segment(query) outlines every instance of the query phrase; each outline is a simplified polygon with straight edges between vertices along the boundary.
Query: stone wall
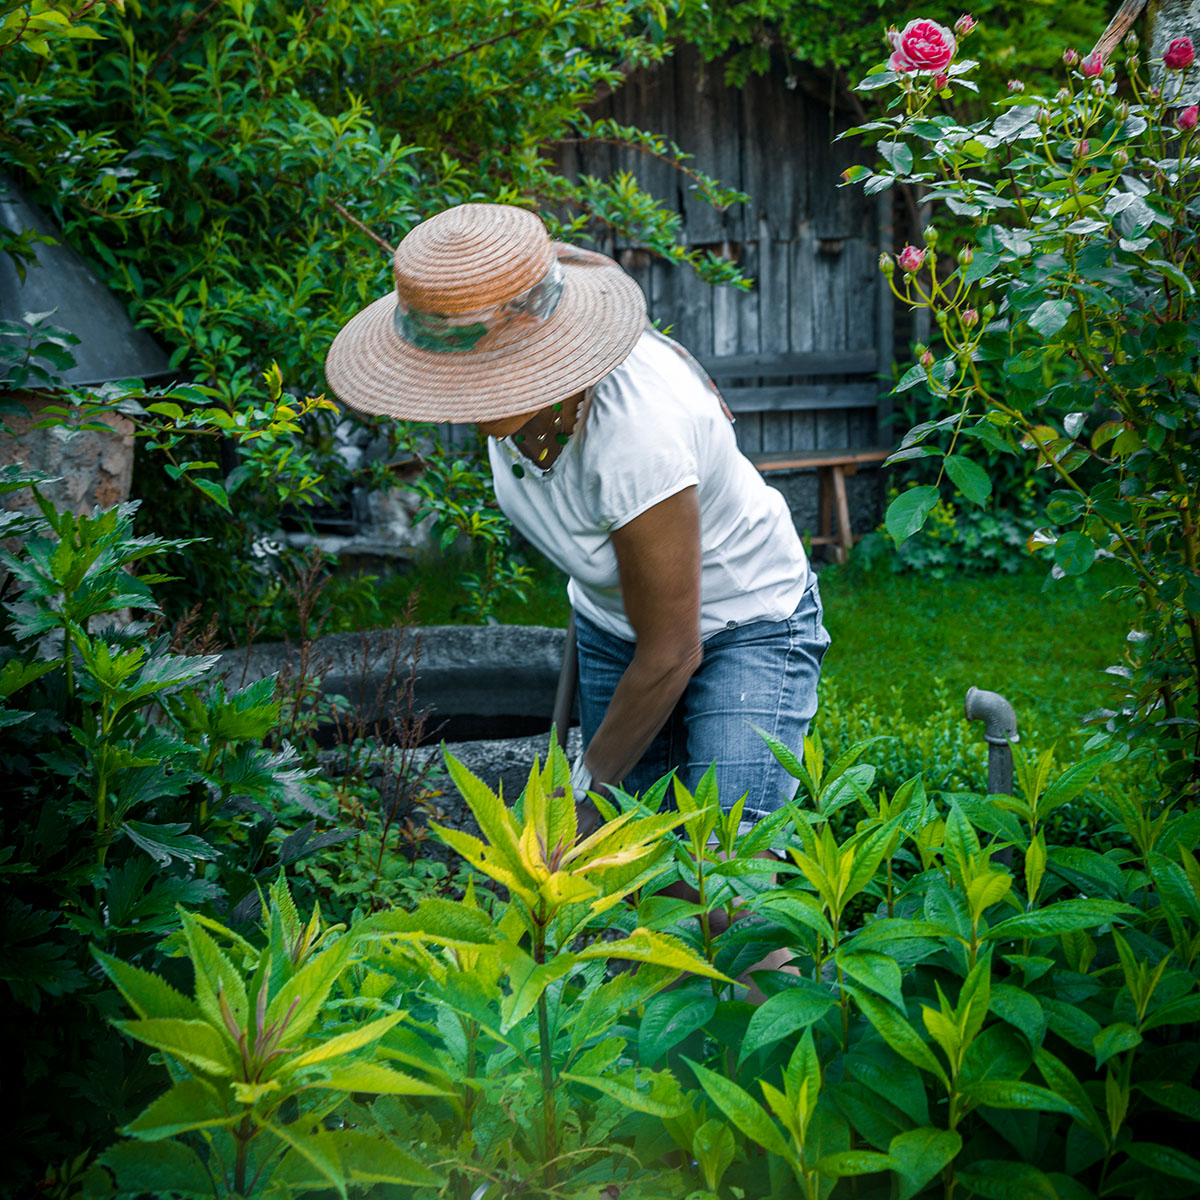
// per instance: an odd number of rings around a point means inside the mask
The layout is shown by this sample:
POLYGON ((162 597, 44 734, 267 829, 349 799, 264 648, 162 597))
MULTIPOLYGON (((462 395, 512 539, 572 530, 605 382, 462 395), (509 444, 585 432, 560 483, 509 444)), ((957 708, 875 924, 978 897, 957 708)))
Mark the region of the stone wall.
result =
MULTIPOLYGON (((24 408, 26 415, 7 416, 3 419, 13 433, 0 440, 0 466, 18 463, 53 477, 54 481, 39 486, 39 491, 57 506, 81 514, 89 513, 94 507, 109 508, 130 498, 134 448, 133 423, 117 414, 106 414, 97 419, 112 432, 86 431, 73 432, 60 427, 34 429, 45 407, 58 399, 29 391, 12 395, 24 408)), ((7 510, 37 512, 31 493, 22 490, 0 498, 7 510)))

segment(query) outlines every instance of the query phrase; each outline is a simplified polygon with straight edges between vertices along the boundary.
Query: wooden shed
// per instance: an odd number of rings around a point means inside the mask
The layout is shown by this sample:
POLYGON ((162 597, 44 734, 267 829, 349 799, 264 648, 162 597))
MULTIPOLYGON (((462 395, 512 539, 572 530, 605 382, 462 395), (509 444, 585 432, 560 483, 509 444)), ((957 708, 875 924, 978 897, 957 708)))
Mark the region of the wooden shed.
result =
MULTIPOLYGON (((864 450, 889 443, 890 408, 887 395, 894 352, 892 296, 877 266, 880 252, 892 250, 891 194, 866 198, 859 187, 838 187, 843 169, 868 158, 854 140, 834 142, 836 135, 855 123, 818 78, 790 75, 782 63, 738 89, 725 85, 721 63, 704 63, 695 49, 685 46, 663 64, 634 73, 621 88, 592 108, 594 118, 608 117, 665 136, 692 154, 695 166, 750 196, 750 201, 721 213, 694 196, 680 172, 637 152, 596 145, 569 145, 560 152, 564 170, 603 176, 627 169, 650 191, 683 213, 683 242, 736 260, 756 282, 750 293, 706 285, 687 267, 678 267, 600 231, 597 247, 616 258, 643 285, 652 317, 695 354, 715 378, 736 416, 739 444, 754 457, 812 451, 864 450)), ((817 529, 817 487, 813 471, 771 479, 787 493, 801 531, 817 529)), ((871 468, 850 481, 850 506, 857 532, 869 528, 878 519, 878 471, 871 468)))

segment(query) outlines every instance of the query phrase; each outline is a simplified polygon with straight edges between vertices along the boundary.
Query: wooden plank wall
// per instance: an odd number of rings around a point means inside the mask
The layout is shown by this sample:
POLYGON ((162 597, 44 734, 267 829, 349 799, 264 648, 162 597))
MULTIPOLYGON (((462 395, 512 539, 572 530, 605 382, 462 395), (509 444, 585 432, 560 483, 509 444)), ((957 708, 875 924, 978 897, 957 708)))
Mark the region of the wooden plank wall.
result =
MULTIPOLYGON (((693 154, 694 165, 752 198, 722 214, 694 197, 686 177, 647 156, 606 146, 564 147, 559 158, 565 170, 605 176, 621 170, 632 172, 646 189, 684 214, 681 241, 735 259, 757 280, 749 294, 703 284, 689 268, 678 268, 608 235, 599 238, 596 247, 617 258, 645 289, 651 315, 698 356, 820 350, 871 350, 877 347, 879 294, 877 205, 857 188, 838 188, 840 172, 862 158, 852 142, 832 143, 833 136, 853 121, 788 77, 783 65, 737 89, 725 86, 720 64, 704 64, 695 50, 685 47, 660 67, 638 72, 592 112, 663 135, 693 154)), ((745 451, 856 447, 879 444, 878 413, 872 410, 835 410, 826 412, 744 414, 737 421, 739 442, 745 451)))

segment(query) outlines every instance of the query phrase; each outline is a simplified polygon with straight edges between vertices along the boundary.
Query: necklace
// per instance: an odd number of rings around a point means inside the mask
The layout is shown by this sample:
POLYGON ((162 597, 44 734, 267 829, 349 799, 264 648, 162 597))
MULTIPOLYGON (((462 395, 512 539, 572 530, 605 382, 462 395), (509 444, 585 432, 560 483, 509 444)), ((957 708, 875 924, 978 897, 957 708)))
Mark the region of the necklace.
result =
MULTIPOLYGON (((550 406, 552 417, 550 426, 533 435, 535 445, 532 457, 545 476, 553 474, 554 464, 541 467, 549 455, 551 436, 560 448, 567 446, 574 428, 569 433, 564 425, 564 402, 559 401, 550 406)), ((517 478, 523 478, 526 474, 525 467, 519 462, 512 462, 512 471, 517 478)), ((512 439, 515 444, 525 443, 526 435, 523 431, 514 434, 512 439)), ((575 424, 579 422, 586 391, 577 408, 575 424)))

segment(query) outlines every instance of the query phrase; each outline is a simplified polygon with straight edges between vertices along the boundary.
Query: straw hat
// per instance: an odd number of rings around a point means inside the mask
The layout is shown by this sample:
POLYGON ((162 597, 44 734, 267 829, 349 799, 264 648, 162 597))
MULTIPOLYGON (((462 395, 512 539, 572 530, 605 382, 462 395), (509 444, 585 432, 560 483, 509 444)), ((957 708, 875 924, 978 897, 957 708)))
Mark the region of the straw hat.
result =
POLYGON ((532 212, 504 205, 464 204, 436 214, 411 230, 394 253, 395 291, 358 313, 338 332, 325 363, 330 388, 345 404, 366 412, 411 420, 473 422, 529 413, 570 396, 603 378, 629 354, 646 324, 645 299, 638 285, 608 257, 551 241, 541 220, 532 212))

